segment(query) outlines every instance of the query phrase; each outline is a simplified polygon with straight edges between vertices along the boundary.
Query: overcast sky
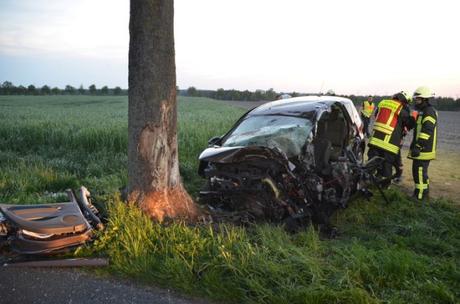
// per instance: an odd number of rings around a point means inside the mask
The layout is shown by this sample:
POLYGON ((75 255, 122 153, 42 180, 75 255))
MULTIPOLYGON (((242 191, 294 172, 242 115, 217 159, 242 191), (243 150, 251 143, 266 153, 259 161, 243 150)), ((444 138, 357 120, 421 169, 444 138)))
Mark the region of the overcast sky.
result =
MULTIPOLYGON (((396 0, 376 1, 354 0, 283 0, 175 0, 175 27, 177 82, 182 89, 191 86, 204 89, 230 88, 251 90, 273 88, 277 91, 323 92, 333 88, 338 94, 390 94, 402 90, 413 91, 417 86, 426 85, 432 87, 437 95, 460 97, 460 64, 459 11, 455 0, 396 0)), ((0 0, 0 81, 9 80, 16 84, 41 86, 45 84, 62 87, 68 84, 75 86, 90 84, 127 87, 129 0, 0 0)))

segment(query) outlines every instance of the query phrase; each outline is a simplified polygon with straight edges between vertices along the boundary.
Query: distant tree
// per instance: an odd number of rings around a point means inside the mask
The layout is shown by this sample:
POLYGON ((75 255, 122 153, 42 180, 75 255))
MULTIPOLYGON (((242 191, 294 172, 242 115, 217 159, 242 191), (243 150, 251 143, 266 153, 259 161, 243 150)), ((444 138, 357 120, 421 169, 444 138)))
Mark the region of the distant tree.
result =
POLYGON ((247 101, 251 100, 251 92, 248 90, 246 90, 242 92, 241 95, 241 99, 247 101))
POLYGON ((51 89, 51 94, 53 95, 57 95, 61 93, 61 90, 57 87, 55 87, 51 89))
POLYGON ((69 85, 66 85, 65 89, 64 90, 65 94, 73 95, 76 94, 76 90, 73 86, 69 85))
POLYGON ((81 84, 78 90, 78 92, 81 96, 82 95, 85 93, 85 90, 82 84, 81 84))
POLYGON ((103 86, 100 91, 101 94, 104 95, 108 95, 109 93, 109 88, 107 86, 103 86))
POLYGON ((118 86, 114 88, 113 91, 114 95, 121 95, 122 93, 122 89, 118 86))
POLYGON ((225 90, 223 88, 219 88, 216 92, 215 98, 218 99, 224 99, 225 95, 225 90))
POLYGON ((257 89, 254 94, 254 98, 257 102, 258 101, 264 100, 265 96, 265 91, 261 90, 257 89))
POLYGON ((230 100, 239 100, 241 99, 240 92, 236 90, 232 89, 233 90, 228 91, 228 96, 230 100))
POLYGON ((41 88, 41 90, 40 91, 42 95, 49 95, 51 92, 51 90, 49 86, 45 85, 41 88))
POLYGON ((33 85, 29 85, 27 88, 27 94, 30 95, 36 95, 37 93, 36 87, 33 85))
POLYGON ((10 95, 13 94, 13 91, 15 87, 12 82, 6 81, 4 81, 1 86, 2 94, 6 95, 10 95))
POLYGON ((93 84, 89 86, 89 91, 91 95, 95 95, 97 93, 97 89, 95 85, 96 84, 93 84))
POLYGON ((265 92, 265 98, 263 99, 270 100, 275 100, 278 94, 275 92, 273 88, 271 88, 265 92))
POLYGON ((187 96, 197 96, 197 89, 194 87, 192 86, 188 88, 187 91, 187 96))
POLYGON ((18 86, 15 90, 15 94, 18 95, 26 95, 27 93, 27 88, 22 85, 18 86))

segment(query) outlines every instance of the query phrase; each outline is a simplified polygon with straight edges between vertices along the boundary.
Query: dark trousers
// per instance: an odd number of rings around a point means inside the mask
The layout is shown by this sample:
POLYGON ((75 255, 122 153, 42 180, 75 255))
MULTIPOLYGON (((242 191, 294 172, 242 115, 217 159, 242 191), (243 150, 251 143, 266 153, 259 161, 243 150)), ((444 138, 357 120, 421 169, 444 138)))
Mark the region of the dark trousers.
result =
POLYGON ((390 152, 373 146, 369 146, 368 156, 368 160, 376 156, 382 157, 384 160, 381 167, 380 168, 377 173, 383 178, 383 183, 382 181, 381 186, 385 188, 387 187, 391 184, 392 170, 392 169, 397 157, 397 155, 390 152))
POLYGON ((365 133, 368 138, 369 136, 369 128, 370 118, 368 117, 363 116, 365 115, 361 115, 361 118, 363 123, 364 129, 364 133, 365 133))
POLYGON ((413 160, 412 173, 415 185, 414 195, 417 199, 421 200, 425 197, 426 198, 429 192, 429 184, 428 169, 430 161, 428 160, 413 160))
POLYGON ((401 155, 401 149, 396 157, 393 165, 396 170, 395 177, 401 177, 403 172, 403 167, 401 155))

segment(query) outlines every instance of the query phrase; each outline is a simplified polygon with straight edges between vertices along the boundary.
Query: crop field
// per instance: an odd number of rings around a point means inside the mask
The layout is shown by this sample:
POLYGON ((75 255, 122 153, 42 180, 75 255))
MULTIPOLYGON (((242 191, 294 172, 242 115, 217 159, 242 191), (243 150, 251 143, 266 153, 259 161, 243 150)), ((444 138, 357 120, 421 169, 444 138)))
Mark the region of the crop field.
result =
MULTIPOLYGON (((245 228, 223 225, 217 230, 207 226, 189 226, 179 222, 166 226, 151 221, 136 208, 121 203, 118 192, 127 182, 127 97, 97 96, 0 96, 0 203, 40 203, 63 201, 63 190, 85 185, 92 193, 98 206, 108 214, 107 228, 94 243, 78 251, 76 255, 95 255, 108 256, 111 264, 104 272, 174 289, 215 300, 236 303, 458 303, 460 298, 460 178, 458 171, 460 139, 459 113, 445 112, 440 113, 440 132, 445 139, 440 140, 440 157, 430 167, 430 181, 435 197, 429 203, 419 204, 410 201, 405 193, 411 190, 410 163, 406 162, 406 176, 404 184, 386 191, 391 203, 387 206, 377 193, 369 202, 356 196, 348 209, 338 211, 332 219, 340 234, 334 239, 327 239, 312 227, 294 235, 287 234, 281 227, 262 225, 245 228)), ((196 173, 198 156, 210 137, 224 133, 245 110, 208 99, 180 97, 179 102, 179 147, 180 169, 186 188, 195 197, 202 182, 196 173)))

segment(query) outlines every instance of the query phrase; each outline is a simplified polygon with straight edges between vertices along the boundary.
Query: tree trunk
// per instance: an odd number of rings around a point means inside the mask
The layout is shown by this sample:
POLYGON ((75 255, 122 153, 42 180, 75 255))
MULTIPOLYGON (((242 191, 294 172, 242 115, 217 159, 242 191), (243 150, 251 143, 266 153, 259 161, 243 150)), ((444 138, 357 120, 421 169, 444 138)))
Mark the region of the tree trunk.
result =
POLYGON ((153 218, 161 221, 167 218, 183 217, 192 220, 197 217, 197 208, 181 183, 178 160, 177 137, 177 114, 175 60, 173 22, 173 0, 131 0, 130 20, 129 73, 129 97, 128 130, 129 134, 128 155, 128 200, 135 203, 153 218))

